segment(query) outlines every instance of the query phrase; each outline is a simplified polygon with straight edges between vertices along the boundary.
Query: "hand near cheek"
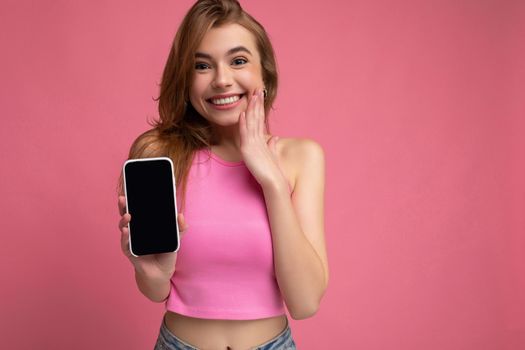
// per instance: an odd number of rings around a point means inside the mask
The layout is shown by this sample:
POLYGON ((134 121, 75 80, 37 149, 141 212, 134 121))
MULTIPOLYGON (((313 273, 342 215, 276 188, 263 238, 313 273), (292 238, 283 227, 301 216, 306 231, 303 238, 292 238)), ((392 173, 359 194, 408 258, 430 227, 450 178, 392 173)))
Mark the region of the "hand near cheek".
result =
POLYGON ((257 90, 251 97, 246 111, 241 113, 239 120, 241 149, 245 164, 255 178, 262 187, 278 184, 281 182, 287 183, 279 164, 276 148, 277 136, 271 136, 267 141, 266 136, 264 102, 262 90, 257 90))

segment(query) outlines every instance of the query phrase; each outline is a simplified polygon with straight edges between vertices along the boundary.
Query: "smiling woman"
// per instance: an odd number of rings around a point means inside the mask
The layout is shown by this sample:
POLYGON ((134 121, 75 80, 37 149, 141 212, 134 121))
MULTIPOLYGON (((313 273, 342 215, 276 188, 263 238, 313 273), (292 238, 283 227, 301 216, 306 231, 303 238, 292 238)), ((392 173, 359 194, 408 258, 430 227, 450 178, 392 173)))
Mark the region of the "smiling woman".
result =
POLYGON ((225 127, 237 124, 241 112, 246 110, 251 97, 257 89, 264 89, 260 59, 256 46, 255 39, 251 33, 239 24, 233 23, 211 29, 204 37, 199 46, 195 55, 195 73, 189 96, 191 103, 198 113, 211 123, 225 127))
POLYGON ((166 303, 166 310, 155 349, 296 349, 285 311, 285 305, 293 319, 309 318, 316 313, 328 283, 328 267, 324 235, 324 153, 320 145, 310 139, 280 138, 269 133, 268 116, 277 92, 277 73, 273 49, 263 27, 234 0, 204 0, 196 2, 186 15, 175 37, 163 74, 159 99, 159 120, 135 140, 130 149, 129 158, 168 156, 173 160, 180 212, 181 244, 178 252, 136 257, 130 254, 128 225, 133 219, 126 211, 121 181, 119 189, 121 244, 123 252, 133 265, 138 288, 149 300, 166 303))

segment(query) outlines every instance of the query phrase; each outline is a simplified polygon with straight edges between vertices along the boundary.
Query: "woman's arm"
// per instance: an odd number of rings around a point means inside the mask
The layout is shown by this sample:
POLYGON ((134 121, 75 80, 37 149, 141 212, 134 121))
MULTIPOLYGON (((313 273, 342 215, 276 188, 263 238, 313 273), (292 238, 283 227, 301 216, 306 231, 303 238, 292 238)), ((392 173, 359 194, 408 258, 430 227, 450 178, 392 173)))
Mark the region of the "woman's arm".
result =
MULTIPOLYGON (((126 201, 124 196, 119 196, 118 201, 118 205, 121 218, 119 224, 119 228, 121 232, 121 249, 124 254, 134 266, 136 283, 141 293, 154 302, 162 302, 169 296, 171 285, 170 280, 174 272, 175 268, 177 253, 173 252, 166 253, 145 255, 136 257, 131 254, 129 247, 129 233, 128 224, 132 219, 130 214, 126 213, 125 205, 126 201)), ((177 217, 179 228, 180 237, 183 237, 188 226, 185 221, 183 214, 179 213, 177 217)))
POLYGON ((296 184, 291 198, 289 194, 287 184, 280 178, 263 187, 264 193, 272 234, 276 277, 285 302, 292 318, 298 319, 308 318, 317 312, 322 297, 327 287, 329 273, 324 235, 324 190, 325 174, 324 153, 322 147, 314 141, 306 139, 293 140, 291 152, 297 167, 296 184))
POLYGON ((170 292, 170 277, 155 276, 149 275, 143 271, 139 271, 139 269, 135 268, 135 279, 138 287, 142 294, 150 300, 154 302, 161 302, 165 301, 168 297, 170 292))
MULTIPOLYGON (((132 255, 129 249, 129 233, 128 224, 132 219, 130 215, 126 211, 126 199, 123 192, 123 183, 121 182, 119 187, 120 191, 118 199, 118 205, 121 218, 119 224, 119 228, 121 232, 121 248, 124 254, 130 261, 134 267, 137 286, 141 293, 149 299, 155 302, 163 302, 169 296, 171 285, 170 279, 174 272, 177 253, 173 252, 171 253, 155 254, 136 257, 132 255)), ((161 156, 159 149, 158 133, 155 129, 151 129, 138 137, 133 143, 130 149, 129 158, 140 158, 161 156)), ((187 228, 183 215, 180 212, 177 217, 180 231, 180 237, 182 238, 187 228)), ((123 180, 121 175, 120 181, 123 180)))

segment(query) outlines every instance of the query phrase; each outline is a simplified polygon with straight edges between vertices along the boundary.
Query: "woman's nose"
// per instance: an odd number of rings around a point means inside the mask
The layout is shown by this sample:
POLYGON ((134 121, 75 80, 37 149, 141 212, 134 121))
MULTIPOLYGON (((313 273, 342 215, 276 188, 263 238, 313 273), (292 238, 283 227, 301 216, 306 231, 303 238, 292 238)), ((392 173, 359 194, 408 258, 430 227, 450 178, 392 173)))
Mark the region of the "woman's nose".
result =
POLYGON ((214 78, 213 83, 214 87, 219 88, 227 87, 231 85, 232 83, 232 76, 230 71, 228 67, 224 67, 223 65, 218 65, 216 69, 214 78))

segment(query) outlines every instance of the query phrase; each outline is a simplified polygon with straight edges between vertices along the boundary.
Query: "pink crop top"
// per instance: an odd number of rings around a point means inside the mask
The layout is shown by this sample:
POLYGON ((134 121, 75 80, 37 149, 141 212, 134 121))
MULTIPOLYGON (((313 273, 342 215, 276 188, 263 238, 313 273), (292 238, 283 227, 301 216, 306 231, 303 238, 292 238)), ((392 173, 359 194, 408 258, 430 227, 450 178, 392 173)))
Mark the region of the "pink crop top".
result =
POLYGON ((197 318, 242 320, 272 317, 285 314, 283 300, 275 277, 271 233, 262 189, 243 162, 232 162, 223 160, 206 149, 197 150, 188 177, 184 215, 189 227, 183 238, 178 252, 175 271, 171 279, 171 288, 165 309, 184 315, 197 318))

